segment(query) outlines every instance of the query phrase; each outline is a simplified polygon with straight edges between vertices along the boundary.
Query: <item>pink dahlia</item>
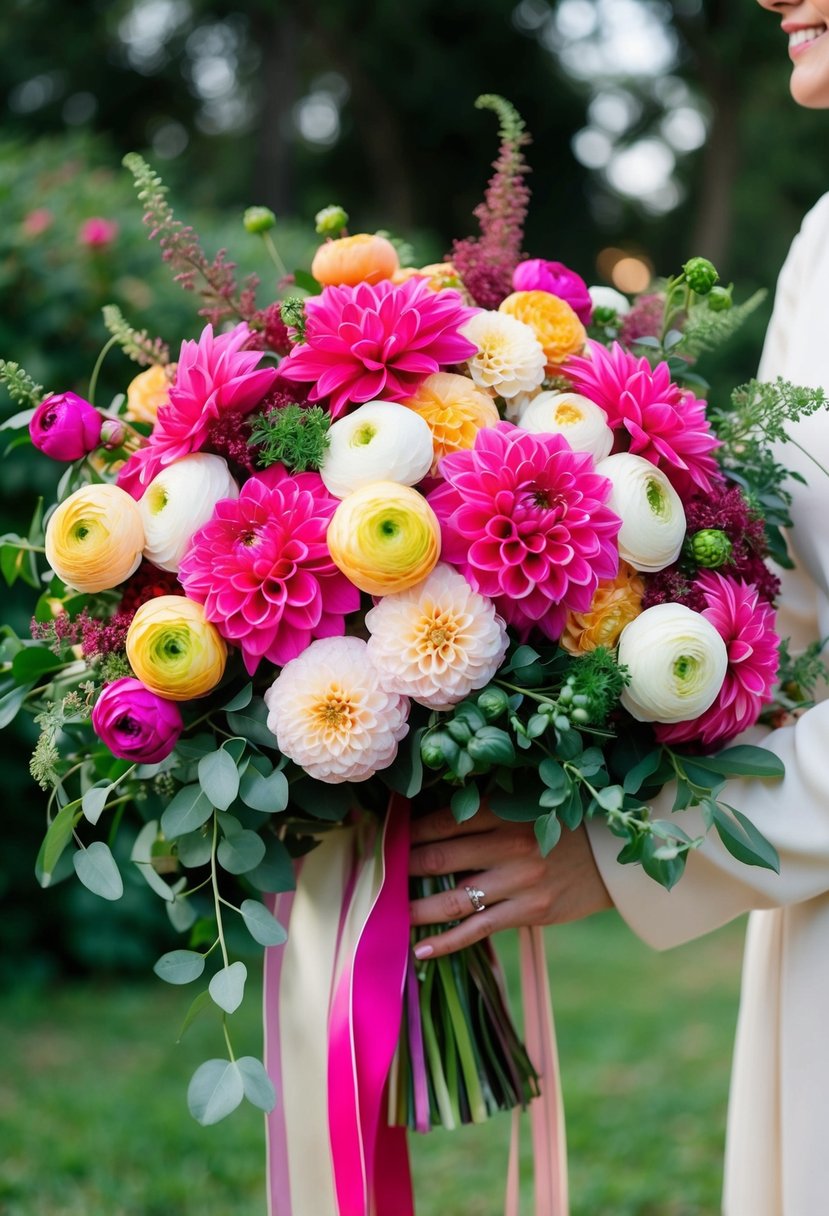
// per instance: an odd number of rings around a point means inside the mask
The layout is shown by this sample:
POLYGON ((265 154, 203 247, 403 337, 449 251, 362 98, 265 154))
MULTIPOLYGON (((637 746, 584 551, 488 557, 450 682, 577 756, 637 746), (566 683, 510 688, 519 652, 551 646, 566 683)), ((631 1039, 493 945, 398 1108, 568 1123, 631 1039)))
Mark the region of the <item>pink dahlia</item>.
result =
POLYGON ((525 637, 534 626, 551 639, 560 635, 569 611, 587 611, 600 580, 614 578, 618 568, 616 537, 622 521, 606 506, 611 482, 595 473, 591 456, 573 451, 561 435, 533 434, 504 423, 478 431, 474 448, 453 453, 441 459, 440 470, 445 482, 429 495, 429 501, 442 525, 442 559, 459 568, 474 589, 493 600, 498 612, 525 637))
POLYGON ((599 343, 590 341, 590 357, 579 356, 569 359, 564 370, 577 391, 595 402, 607 413, 609 426, 616 432, 626 432, 627 450, 643 457, 663 469, 679 493, 685 496, 696 489, 708 493, 722 481, 713 452, 719 446, 706 417, 706 403, 672 382, 667 364, 663 362, 652 368, 647 359, 635 357, 615 342, 609 351, 599 343))
POLYGON ((314 638, 341 636, 345 630, 344 616, 359 607, 359 592, 333 564, 326 542, 326 530, 339 502, 327 493, 319 476, 313 472, 291 476, 278 464, 245 483, 238 499, 218 502, 212 519, 195 534, 179 570, 179 580, 190 598, 204 604, 206 617, 228 641, 241 647, 246 668, 253 675, 262 657, 281 666, 300 654, 314 638))
POLYGON ((433 291, 426 280, 413 277, 400 285, 385 281, 374 284, 326 287, 320 296, 307 299, 305 340, 295 347, 280 366, 280 375, 288 380, 316 382, 308 397, 313 401, 329 397, 331 416, 336 419, 352 404, 374 400, 401 401, 411 396, 422 380, 444 367, 466 360, 477 351, 475 345, 458 331, 478 311, 464 306, 459 293, 453 290, 433 291))
POLYGON ((712 706, 695 720, 657 726, 656 731, 660 741, 667 744, 700 742, 707 747, 720 746, 755 723, 762 707, 770 698, 777 674, 779 638, 774 628, 775 616, 773 609, 761 599, 756 588, 745 583, 713 572, 700 574, 697 581, 707 604, 702 613, 714 626, 725 641, 728 653, 728 668, 722 688, 712 706))
POLYGON ((212 326, 208 324, 197 341, 183 341, 178 362, 175 381, 170 389, 168 402, 159 407, 156 422, 148 443, 129 459, 119 474, 118 484, 138 499, 158 472, 183 456, 203 449, 215 420, 230 412, 245 416, 260 403, 278 376, 277 368, 258 366, 263 355, 259 351, 242 349, 252 336, 247 323, 240 323, 231 331, 214 337, 212 326))

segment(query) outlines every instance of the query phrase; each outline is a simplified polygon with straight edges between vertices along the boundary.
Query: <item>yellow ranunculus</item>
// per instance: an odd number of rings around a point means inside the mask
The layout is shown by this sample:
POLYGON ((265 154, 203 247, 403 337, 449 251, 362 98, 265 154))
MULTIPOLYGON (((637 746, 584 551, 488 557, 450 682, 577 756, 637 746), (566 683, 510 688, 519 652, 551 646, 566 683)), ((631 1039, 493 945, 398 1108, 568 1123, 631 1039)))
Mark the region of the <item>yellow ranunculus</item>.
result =
POLYGON ((392 482, 382 481, 364 486, 346 497, 337 508, 328 527, 327 542, 333 561, 352 583, 369 594, 382 596, 405 590, 423 579, 432 571, 440 556, 441 536, 438 520, 428 503, 415 489, 392 482))
POLYGON ((637 572, 622 561, 616 579, 599 583, 589 609, 585 612, 569 612, 560 645, 570 653, 577 655, 592 651, 601 646, 613 649, 617 644, 622 630, 641 613, 644 582, 637 572))
POLYGON ((170 368, 156 364, 139 373, 130 383, 127 389, 124 417, 130 421, 154 424, 159 407, 168 403, 170 384, 170 368))
POLYGON ((128 493, 116 486, 107 484, 94 484, 80 488, 59 505, 48 521, 45 542, 46 557, 58 577, 70 587, 86 593, 94 593, 115 587, 131 575, 140 563, 145 540, 143 525, 137 503, 128 493))
POLYGON ((126 641, 127 658, 137 678, 154 693, 172 701, 186 701, 206 695, 218 684, 223 675, 227 656, 227 647, 216 627, 205 619, 203 605, 182 596, 170 595, 153 598, 140 606, 130 625, 126 641))
POLYGON ((439 460, 451 452, 474 447, 476 437, 480 429, 497 425, 501 418, 493 399, 483 392, 467 377, 452 373, 439 372, 428 376, 418 387, 412 396, 401 403, 422 416, 432 432, 434 456, 431 472, 437 474, 439 460))
POLYGON ((567 302, 548 292, 537 290, 515 292, 506 298, 499 307, 499 311, 512 316, 525 323, 534 331, 547 359, 547 371, 552 374, 569 356, 579 353, 584 347, 586 340, 586 332, 583 325, 572 308, 567 302))

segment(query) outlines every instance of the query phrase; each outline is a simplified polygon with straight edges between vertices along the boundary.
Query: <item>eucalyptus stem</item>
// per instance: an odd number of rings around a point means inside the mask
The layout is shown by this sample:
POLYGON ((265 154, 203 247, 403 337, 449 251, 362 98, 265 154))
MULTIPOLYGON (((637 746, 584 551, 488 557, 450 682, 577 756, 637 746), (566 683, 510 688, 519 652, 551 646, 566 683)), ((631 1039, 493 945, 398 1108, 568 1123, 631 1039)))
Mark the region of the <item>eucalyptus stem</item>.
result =
POLYGON ((88 395, 89 402, 93 405, 99 376, 104 360, 110 349, 118 343, 118 338, 115 335, 106 342, 101 351, 95 364, 90 380, 88 395))
POLYGON ((229 967, 229 957, 225 941, 221 908, 222 898, 219 892, 218 885, 217 860, 218 828, 218 814, 214 809, 213 816, 213 831, 211 853, 211 872, 210 879, 212 886, 214 898, 214 908, 216 917, 218 938, 225 968, 229 967))

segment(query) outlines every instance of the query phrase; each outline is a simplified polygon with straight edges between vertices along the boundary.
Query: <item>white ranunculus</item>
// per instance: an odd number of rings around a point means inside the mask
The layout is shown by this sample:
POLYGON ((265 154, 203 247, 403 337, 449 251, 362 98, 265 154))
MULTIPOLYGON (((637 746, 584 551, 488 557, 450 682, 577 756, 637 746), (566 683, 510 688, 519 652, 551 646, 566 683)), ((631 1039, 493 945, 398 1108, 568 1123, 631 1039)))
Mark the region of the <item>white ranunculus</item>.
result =
POLYGON ((631 453, 618 453, 602 460, 595 468, 598 473, 610 479, 612 486, 608 507, 623 520, 618 542, 620 556, 638 571, 652 573, 661 570, 675 561, 679 555, 686 533, 686 518, 681 500, 664 473, 648 460, 631 453))
POLYGON ((380 481, 390 481, 409 486, 417 484, 429 471, 434 455, 432 433, 425 419, 413 410, 396 403, 373 401, 362 405, 348 415, 333 423, 328 431, 329 445, 319 474, 331 495, 341 499, 363 486, 380 481))
POLYGON ((222 500, 239 498, 239 489, 223 457, 205 453, 195 453, 183 457, 160 472, 152 481, 138 504, 144 525, 146 541, 143 556, 165 571, 177 572, 191 538, 211 517, 217 503, 222 500))
POLYGON ((590 453, 597 462, 607 457, 613 446, 613 433, 607 423, 607 414, 596 404, 578 393, 545 391, 533 399, 523 412, 518 423, 519 428, 535 433, 562 434, 574 451, 590 453))
POLYGON ((612 288, 600 285, 588 287, 589 293, 594 309, 601 308, 613 309, 621 317, 627 316, 631 309, 631 303, 623 294, 612 288))
POLYGON ((619 640, 618 661, 629 669, 630 682, 621 695, 622 706, 637 720, 667 724, 696 719, 711 706, 721 689, 728 667, 728 654, 723 638, 705 617, 682 604, 669 603, 654 606, 646 610, 625 627, 619 640))

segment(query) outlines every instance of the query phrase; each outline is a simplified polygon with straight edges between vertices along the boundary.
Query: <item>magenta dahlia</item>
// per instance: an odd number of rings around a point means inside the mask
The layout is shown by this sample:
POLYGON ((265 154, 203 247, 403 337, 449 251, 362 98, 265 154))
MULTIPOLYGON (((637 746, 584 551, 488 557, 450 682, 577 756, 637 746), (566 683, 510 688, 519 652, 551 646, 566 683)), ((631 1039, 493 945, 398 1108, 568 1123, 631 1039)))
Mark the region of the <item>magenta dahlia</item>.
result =
POLYGON ((574 452, 562 435, 533 434, 503 423, 479 431, 473 449, 455 452, 441 459, 440 470, 445 482, 428 496, 442 527, 442 559, 459 568, 474 589, 493 600, 499 613, 525 637, 534 627, 550 638, 559 637, 568 611, 587 611, 600 580, 614 578, 618 568, 616 537, 622 522, 607 506, 611 482, 596 473, 590 455, 574 452))
POLYGON ((242 349, 252 336, 247 323, 240 323, 232 331, 214 336, 212 326, 207 325, 197 341, 182 342, 175 380, 169 391, 169 402, 159 408, 155 425, 147 445, 132 456, 120 472, 117 483, 138 499, 156 474, 163 468, 190 453, 201 450, 205 445, 212 425, 224 414, 232 412, 242 416, 253 410, 263 399, 279 374, 275 367, 258 367, 262 357, 261 351, 242 349))
POLYGON ((723 685, 713 705, 696 720, 656 726, 656 733, 661 742, 668 744, 700 742, 707 747, 720 746, 754 724, 763 705, 769 701, 777 674, 779 638, 774 628, 775 614, 770 605, 762 600, 755 587, 714 572, 705 572, 696 580, 704 595, 706 605, 702 613, 715 627, 725 642, 728 653, 728 667, 723 685))
POLYGON ((608 350, 598 342, 590 341, 590 355, 570 358, 564 368, 576 391, 591 399, 606 412, 611 430, 624 433, 627 450, 643 457, 663 469, 682 497, 698 489, 706 493, 723 480, 712 452, 719 446, 706 417, 706 403, 672 382, 667 364, 663 362, 652 368, 647 359, 635 357, 616 343, 608 350))
POLYGON ((282 466, 277 465, 245 482, 238 499, 219 502, 210 521, 196 532, 179 570, 179 579, 189 597, 204 604, 206 617, 228 641, 240 647, 248 671, 253 675, 262 657, 280 666, 299 655, 313 639, 345 634, 344 616, 359 607, 359 592, 334 565, 326 544, 326 530, 339 501, 329 496, 316 473, 288 475, 282 466))
POLYGON ((478 311, 465 306, 456 290, 433 291, 426 280, 414 277, 399 285, 385 280, 374 285, 328 286, 320 296, 307 299, 305 340, 294 348, 280 366, 280 375, 288 380, 316 382, 308 397, 313 401, 330 398, 330 413, 336 420, 350 405, 380 398, 386 401, 401 401, 409 397, 425 377, 475 354, 476 346, 458 331, 478 311))

